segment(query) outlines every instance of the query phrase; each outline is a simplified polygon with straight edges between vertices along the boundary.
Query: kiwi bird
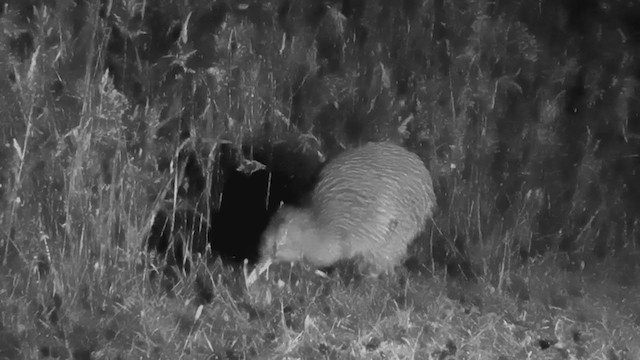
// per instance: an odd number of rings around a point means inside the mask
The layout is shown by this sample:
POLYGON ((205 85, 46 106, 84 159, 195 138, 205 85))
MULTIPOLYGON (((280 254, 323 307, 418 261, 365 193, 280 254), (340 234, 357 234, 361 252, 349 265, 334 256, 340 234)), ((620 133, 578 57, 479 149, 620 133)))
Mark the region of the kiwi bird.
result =
POLYGON ((400 146, 387 142, 371 143, 345 151, 327 163, 320 173, 319 180, 312 193, 309 206, 301 208, 283 206, 274 216, 264 233, 260 251, 261 262, 291 262, 304 261, 316 267, 328 267, 340 260, 356 259, 364 270, 374 274, 393 271, 406 257, 407 248, 424 229, 427 221, 433 214, 436 200, 430 173, 417 155, 400 146))

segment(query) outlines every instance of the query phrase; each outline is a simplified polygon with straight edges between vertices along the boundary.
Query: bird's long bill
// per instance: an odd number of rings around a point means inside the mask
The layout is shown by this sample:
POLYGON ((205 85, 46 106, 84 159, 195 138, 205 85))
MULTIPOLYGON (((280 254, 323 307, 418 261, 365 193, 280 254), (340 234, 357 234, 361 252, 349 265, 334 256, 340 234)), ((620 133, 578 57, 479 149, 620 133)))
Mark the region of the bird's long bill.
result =
POLYGON ((267 280, 268 278, 268 271, 273 262, 272 258, 267 258, 266 260, 262 261, 247 275, 245 271, 245 283, 249 286, 256 282, 259 277, 267 271, 267 280))

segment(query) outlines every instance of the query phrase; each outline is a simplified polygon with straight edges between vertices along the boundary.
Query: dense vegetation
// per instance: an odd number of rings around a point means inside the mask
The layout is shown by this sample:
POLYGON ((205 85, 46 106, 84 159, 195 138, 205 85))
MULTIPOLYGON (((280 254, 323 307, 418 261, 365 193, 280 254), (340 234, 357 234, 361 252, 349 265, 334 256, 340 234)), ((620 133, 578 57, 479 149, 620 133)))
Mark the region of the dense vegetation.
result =
MULTIPOLYGON (((0 0, 0 175, 2 288, 0 357, 149 358, 431 358, 524 358, 552 344, 562 357, 622 359, 640 356, 640 290, 640 96, 640 6, 633 1, 611 0, 472 1, 468 0, 338 1, 0 0), (284 282, 247 287, 240 268, 195 261, 189 274, 147 270, 163 264, 145 256, 147 248, 164 254, 170 242, 191 239, 196 249, 209 256, 207 245, 228 264, 256 259, 254 248, 269 218, 282 201, 296 204, 311 187, 321 163, 345 148, 377 140, 399 141, 422 157, 433 175, 439 208, 432 224, 417 242, 406 274, 374 284, 339 273, 328 279, 316 278, 302 268, 280 270, 284 282), (438 276, 443 268, 458 280, 445 282, 438 276)), ((172 264, 186 252, 177 248, 172 264)))

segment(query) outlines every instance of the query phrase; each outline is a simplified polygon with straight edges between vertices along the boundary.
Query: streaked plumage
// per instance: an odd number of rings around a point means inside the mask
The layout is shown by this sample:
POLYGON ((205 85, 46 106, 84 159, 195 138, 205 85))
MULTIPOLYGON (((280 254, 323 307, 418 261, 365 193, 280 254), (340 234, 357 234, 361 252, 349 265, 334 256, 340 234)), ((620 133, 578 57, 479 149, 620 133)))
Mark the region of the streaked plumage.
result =
POLYGON ((389 143, 369 143, 361 147, 345 151, 327 164, 321 172, 319 181, 313 192, 310 206, 303 209, 284 206, 275 216, 265 233, 261 254, 263 259, 270 258, 276 261, 306 261, 318 267, 329 266, 342 259, 358 258, 371 272, 378 273, 391 270, 405 258, 408 245, 423 231, 427 220, 433 213, 435 201, 431 177, 422 160, 416 155, 397 145, 389 143))

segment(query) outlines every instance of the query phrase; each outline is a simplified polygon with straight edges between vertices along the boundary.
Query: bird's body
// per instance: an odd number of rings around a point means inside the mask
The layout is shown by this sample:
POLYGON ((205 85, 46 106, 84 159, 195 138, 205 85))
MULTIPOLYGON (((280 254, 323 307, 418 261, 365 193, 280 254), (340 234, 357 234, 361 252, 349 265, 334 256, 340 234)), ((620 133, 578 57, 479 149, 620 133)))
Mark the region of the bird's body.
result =
POLYGON ((358 258, 373 273, 390 271, 405 258, 408 246, 424 229, 427 219, 432 215, 435 204, 435 198, 431 177, 422 160, 416 155, 397 145, 384 143, 369 143, 363 146, 343 152, 325 166, 320 174, 319 181, 312 193, 310 206, 304 208, 282 207, 265 232, 261 253, 262 258, 271 258, 276 261, 305 261, 319 267, 329 266, 342 259, 358 258))

